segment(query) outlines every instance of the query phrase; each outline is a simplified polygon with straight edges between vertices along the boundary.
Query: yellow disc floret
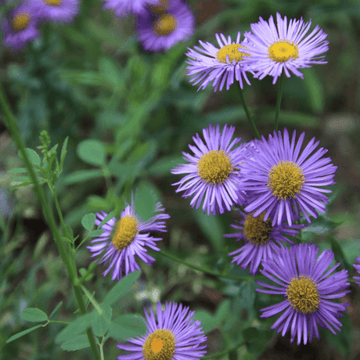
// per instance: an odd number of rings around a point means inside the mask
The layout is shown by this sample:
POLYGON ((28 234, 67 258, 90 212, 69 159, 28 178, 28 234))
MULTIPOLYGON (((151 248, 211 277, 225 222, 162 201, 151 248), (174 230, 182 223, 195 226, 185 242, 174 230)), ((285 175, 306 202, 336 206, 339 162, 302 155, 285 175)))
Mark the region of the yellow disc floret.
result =
POLYGON ((175 352, 175 336, 170 330, 166 329, 157 329, 152 333, 148 336, 143 346, 142 351, 143 355, 146 360, 171 360, 175 352))
POLYGON ((30 19, 30 14, 26 13, 17 13, 13 18, 12 22, 12 26, 15 31, 19 31, 23 30, 29 25, 30 19))
POLYGON ((161 14, 165 12, 167 9, 169 5, 169 0, 159 0, 158 4, 155 6, 150 6, 151 11, 157 14, 161 14))
POLYGON ((198 175, 205 181, 209 183, 216 184, 220 184, 224 182, 229 176, 233 170, 233 166, 230 158, 227 153, 223 150, 212 150, 202 155, 197 164, 198 171, 198 175))
POLYGON ((311 278, 303 276, 298 277, 300 278, 293 278, 290 283, 286 291, 287 296, 290 303, 295 310, 304 314, 312 313, 318 309, 320 300, 316 285, 311 278))
POLYGON ((112 242, 115 248, 120 251, 131 243, 134 239, 137 233, 138 229, 138 224, 135 216, 131 215, 126 215, 118 221, 115 233, 112 237, 112 242))
POLYGON ((243 60, 242 56, 250 56, 250 54, 246 54, 239 51, 238 48, 243 48, 247 49, 247 48, 238 44, 229 44, 231 45, 227 45, 222 48, 217 52, 216 57, 220 62, 227 63, 226 60, 226 56, 229 55, 229 62, 232 63, 234 59, 238 62, 242 60, 243 60))
POLYGON ((266 244, 269 239, 271 233, 273 229, 271 225, 271 219, 268 218, 265 222, 264 220, 265 212, 254 218, 253 213, 246 216, 244 228, 244 234, 248 241, 256 246, 266 244))
POLYGON ((155 33, 158 35, 162 36, 171 34, 176 28, 177 26, 177 21, 175 17, 169 14, 163 14, 159 16, 159 17, 154 23, 153 28, 155 33))
POLYGON ((268 181, 268 186, 272 191, 274 195, 278 197, 278 201, 279 199, 285 200, 289 198, 296 198, 296 195, 301 191, 302 187, 305 182, 305 178, 302 170, 300 166, 293 162, 289 161, 281 161, 276 165, 271 168, 268 181))
POLYGON ((278 40, 280 41, 273 44, 269 47, 269 57, 273 60, 277 62, 284 62, 290 59, 291 58, 295 59, 299 57, 298 51, 298 47, 293 43, 295 42, 290 43, 290 41, 286 40, 278 40))
POLYGON ((60 5, 62 1, 63 0, 43 0, 46 4, 56 6, 60 6, 60 5))

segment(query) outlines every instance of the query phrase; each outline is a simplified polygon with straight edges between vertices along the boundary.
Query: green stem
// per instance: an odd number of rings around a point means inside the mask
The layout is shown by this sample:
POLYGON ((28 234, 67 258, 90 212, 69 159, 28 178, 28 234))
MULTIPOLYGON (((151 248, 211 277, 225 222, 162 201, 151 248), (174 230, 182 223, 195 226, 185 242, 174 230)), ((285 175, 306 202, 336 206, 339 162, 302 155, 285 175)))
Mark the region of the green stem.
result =
POLYGON ((229 275, 225 275, 206 269, 202 267, 191 264, 183 260, 178 258, 175 256, 163 251, 164 250, 159 250, 158 253, 175 261, 183 264, 193 269, 218 277, 233 279, 242 280, 246 280, 246 281, 259 279, 263 277, 260 276, 243 276, 229 275))
POLYGON ((101 317, 105 311, 101 309, 100 306, 94 298, 89 292, 83 285, 80 285, 81 288, 90 301, 98 312, 101 317))
POLYGON ((103 338, 100 344, 99 343, 100 350, 100 354, 101 360, 102 360, 106 359, 104 357, 103 344, 104 346, 104 336, 103 338))
POLYGON ((258 139, 260 140, 261 138, 259 133, 253 120, 251 116, 248 108, 245 101, 243 93, 243 91, 239 86, 240 92, 240 98, 244 109, 247 116, 249 122, 257 138, 258 139))
POLYGON ((280 108, 282 97, 283 90, 284 76, 284 72, 283 72, 279 79, 278 90, 277 102, 276 106, 275 125, 275 131, 278 131, 279 116, 280 108))
MULTIPOLYGON (((72 262, 74 262, 73 254, 70 256, 66 253, 60 234, 55 222, 54 216, 49 206, 42 188, 39 183, 29 159, 25 150, 25 146, 19 132, 17 121, 10 108, 7 101, 1 83, 0 86, 0 104, 2 108, 4 116, 4 122, 20 153, 28 173, 34 185, 34 190, 41 205, 44 217, 52 233, 61 257, 66 269, 75 294, 76 300, 80 310, 81 314, 86 314, 86 309, 83 297, 81 291, 77 285, 78 279, 77 273, 73 271, 73 267, 72 262)), ((91 328, 87 328, 86 332, 94 358, 95 360, 99 360, 95 339, 93 334, 91 328)))
POLYGON ((69 322, 61 321, 57 321, 49 320, 49 323, 55 323, 67 325, 71 323, 69 322))
POLYGON ((237 345, 230 349, 225 350, 217 353, 204 356, 200 359, 208 359, 213 358, 224 355, 237 349, 245 344, 246 343, 242 342, 238 344, 237 345))

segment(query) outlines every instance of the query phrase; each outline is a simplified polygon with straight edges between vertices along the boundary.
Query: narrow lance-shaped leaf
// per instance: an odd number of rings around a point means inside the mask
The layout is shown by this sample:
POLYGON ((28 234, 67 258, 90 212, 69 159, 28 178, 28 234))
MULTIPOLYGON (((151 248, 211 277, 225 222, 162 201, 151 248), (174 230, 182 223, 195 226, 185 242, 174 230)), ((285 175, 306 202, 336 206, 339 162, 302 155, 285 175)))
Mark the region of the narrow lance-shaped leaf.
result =
POLYGON ((111 305, 115 302, 121 297, 125 295, 131 288, 134 283, 139 277, 141 273, 142 272, 138 270, 129 274, 121 279, 110 291, 103 302, 109 305, 111 305))
POLYGON ((43 326, 41 325, 37 325, 33 327, 18 333, 10 337, 6 342, 7 343, 9 343, 29 333, 43 326))

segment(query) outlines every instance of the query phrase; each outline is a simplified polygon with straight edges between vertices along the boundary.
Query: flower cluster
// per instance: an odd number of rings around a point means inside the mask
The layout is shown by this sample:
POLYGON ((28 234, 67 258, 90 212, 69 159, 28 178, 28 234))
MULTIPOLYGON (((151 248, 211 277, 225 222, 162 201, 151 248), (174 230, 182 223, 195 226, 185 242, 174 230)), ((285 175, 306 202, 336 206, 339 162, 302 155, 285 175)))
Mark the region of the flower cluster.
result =
POLYGON ((79 0, 23 0, 17 7, 10 10, 1 20, 0 26, 4 34, 3 44, 8 47, 10 47, 15 51, 20 50, 27 44, 40 36, 40 32, 38 31, 38 27, 41 23, 48 22, 53 22, 68 23, 74 20, 79 11, 79 0))
MULTIPOLYGON (((137 33, 139 42, 143 45, 144 50, 153 52, 166 51, 176 44, 189 39, 193 33, 195 28, 195 18, 188 5, 181 0, 104 0, 104 9, 108 9, 113 10, 116 16, 123 17, 133 14, 137 19, 137 33)), ((21 0, 19 5, 15 8, 11 8, 5 16, 1 19, 0 26, 5 35, 3 43, 5 46, 10 47, 15 51, 20 50, 29 42, 33 41, 41 35, 37 27, 44 22, 49 22, 68 23, 74 20, 79 11, 79 0, 21 0)))
POLYGON ((181 0, 105 0, 104 8, 114 10, 115 15, 119 17, 124 17, 132 14, 136 16, 137 20, 137 34, 138 40, 142 45, 143 49, 147 51, 154 52, 166 51, 178 43, 189 39, 193 33, 195 28, 195 17, 188 5, 181 0))

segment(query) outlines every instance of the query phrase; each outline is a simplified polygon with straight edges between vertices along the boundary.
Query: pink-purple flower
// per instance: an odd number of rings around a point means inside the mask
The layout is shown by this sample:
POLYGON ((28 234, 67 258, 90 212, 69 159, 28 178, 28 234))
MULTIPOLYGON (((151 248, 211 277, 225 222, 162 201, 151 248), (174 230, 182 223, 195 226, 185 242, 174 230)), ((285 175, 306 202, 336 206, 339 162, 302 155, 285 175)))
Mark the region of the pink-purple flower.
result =
POLYGON ((342 263, 338 263, 329 270, 327 270, 334 258, 334 253, 327 249, 318 257, 319 248, 312 244, 298 244, 288 248, 282 247, 272 258, 262 263, 264 270, 259 271, 275 284, 273 285, 257 281, 255 282, 267 289, 256 289, 257 292, 284 296, 284 301, 260 310, 264 313, 260 317, 267 318, 282 313, 276 322, 272 325, 271 329, 275 329, 284 336, 288 330, 291 334, 291 343, 297 335, 297 344, 310 342, 315 334, 319 340, 318 325, 329 330, 336 336, 336 330, 341 331, 341 322, 337 319, 344 316, 341 312, 346 311, 347 303, 336 303, 329 300, 345 297, 351 290, 344 290, 349 286, 347 269, 332 273, 342 263))

